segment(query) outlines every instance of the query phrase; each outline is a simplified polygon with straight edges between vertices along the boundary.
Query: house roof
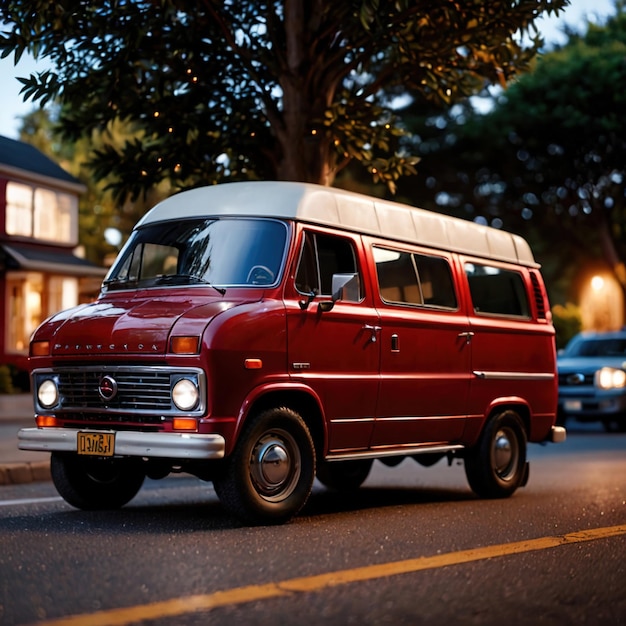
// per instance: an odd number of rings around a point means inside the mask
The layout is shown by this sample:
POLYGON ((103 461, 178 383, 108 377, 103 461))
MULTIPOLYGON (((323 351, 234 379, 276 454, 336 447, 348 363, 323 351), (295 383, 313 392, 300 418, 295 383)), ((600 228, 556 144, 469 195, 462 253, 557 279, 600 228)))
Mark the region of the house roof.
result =
POLYGON ((70 250, 55 250, 45 249, 35 245, 12 243, 0 243, 0 266, 9 269, 19 269, 86 277, 89 276, 103 278, 107 271, 106 269, 96 265, 87 260, 77 256, 70 250))
POLYGON ((43 178, 53 182, 61 183, 61 186, 71 185, 77 192, 85 188, 80 181, 66 171, 59 165, 32 145, 6 137, 0 135, 0 170, 16 175, 20 174, 28 178, 43 178))

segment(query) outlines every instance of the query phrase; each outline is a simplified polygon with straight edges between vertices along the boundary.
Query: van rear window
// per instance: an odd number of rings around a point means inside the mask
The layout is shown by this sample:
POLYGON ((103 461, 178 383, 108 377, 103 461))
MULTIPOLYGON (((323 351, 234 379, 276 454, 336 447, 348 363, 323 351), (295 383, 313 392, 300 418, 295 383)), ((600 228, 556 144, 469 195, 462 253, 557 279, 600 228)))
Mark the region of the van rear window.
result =
POLYGON ((450 267, 448 263, 444 258, 389 249, 375 246, 373 250, 376 267, 381 298, 384 302, 448 308, 456 308, 457 304, 450 267))
POLYGON ((497 267, 475 263, 465 263, 465 271, 468 279, 474 311, 476 313, 526 317, 530 317, 530 309, 528 297, 521 274, 517 272, 497 267))

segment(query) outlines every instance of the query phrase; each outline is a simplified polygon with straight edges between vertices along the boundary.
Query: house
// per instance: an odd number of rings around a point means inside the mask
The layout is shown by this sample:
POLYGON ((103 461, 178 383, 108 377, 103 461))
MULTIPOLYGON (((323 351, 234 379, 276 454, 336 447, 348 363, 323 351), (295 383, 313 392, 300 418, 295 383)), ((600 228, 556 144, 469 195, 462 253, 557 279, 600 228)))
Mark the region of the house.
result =
MULTIPOLYGON (((30 335, 39 324, 51 314, 78 304, 86 299, 82 294, 87 283, 103 279, 106 270, 77 255, 78 237, 78 196, 86 190, 83 184, 32 145, 0 136, 0 332, 0 366, 7 365, 18 372, 26 372, 30 335)), ((22 386, 27 385, 27 378, 22 375, 22 386)))

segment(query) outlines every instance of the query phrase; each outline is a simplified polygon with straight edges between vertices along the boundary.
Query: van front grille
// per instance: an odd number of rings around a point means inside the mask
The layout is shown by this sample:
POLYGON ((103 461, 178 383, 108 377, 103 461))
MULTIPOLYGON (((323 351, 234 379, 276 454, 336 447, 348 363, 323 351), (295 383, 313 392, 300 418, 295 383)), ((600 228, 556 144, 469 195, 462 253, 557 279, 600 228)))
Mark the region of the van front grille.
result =
MULTIPOLYGON (((172 401, 171 390, 174 383, 181 378, 192 380, 199 388, 200 400, 197 406, 184 415, 203 415, 206 405, 206 384, 203 370, 196 368, 171 368, 163 366, 89 366, 85 367, 67 367, 35 370, 32 375, 36 391, 45 379, 53 380, 58 388, 60 400, 58 405, 48 409, 36 404, 37 412, 53 413, 65 417, 88 421, 129 421, 147 423, 157 423, 161 416, 181 414, 172 401)), ((39 402, 35 392, 35 403, 39 402)))
POLYGON ((59 390, 62 400, 62 408, 75 410, 88 408, 101 410, 104 406, 117 409, 139 411, 143 410, 156 411, 167 411, 171 409, 170 385, 170 376, 169 372, 119 371, 113 373, 97 371, 70 371, 59 373, 59 390), (114 398, 109 401, 103 400, 98 391, 101 379, 105 375, 111 376, 117 384, 117 392, 114 398))

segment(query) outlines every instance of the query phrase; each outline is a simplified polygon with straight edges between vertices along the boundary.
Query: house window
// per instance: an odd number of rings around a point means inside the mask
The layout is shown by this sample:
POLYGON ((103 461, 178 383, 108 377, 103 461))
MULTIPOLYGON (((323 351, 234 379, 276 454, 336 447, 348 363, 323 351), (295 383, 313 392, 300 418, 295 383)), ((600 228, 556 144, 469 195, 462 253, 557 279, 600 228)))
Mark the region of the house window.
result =
POLYGON ((6 231, 7 235, 24 236, 28 237, 32 236, 32 206, 33 190, 30 186, 8 181, 6 188, 6 231))
POLYGON ((7 352, 27 352, 29 340, 31 334, 43 319, 42 303, 43 277, 40 273, 18 274, 7 279, 7 288, 9 297, 7 299, 8 313, 7 352))
POLYGON ((68 244, 77 243, 77 198, 70 194, 39 187, 34 188, 28 185, 9 181, 6 192, 7 203, 6 212, 6 231, 8 235, 30 237, 57 243, 68 244))
POLYGON ((57 312, 75 306, 78 302, 78 279, 74 277, 51 276, 47 277, 43 274, 38 272, 11 272, 7 274, 5 314, 7 322, 6 331, 6 352, 27 354, 30 337, 33 332, 44 319, 57 312))

